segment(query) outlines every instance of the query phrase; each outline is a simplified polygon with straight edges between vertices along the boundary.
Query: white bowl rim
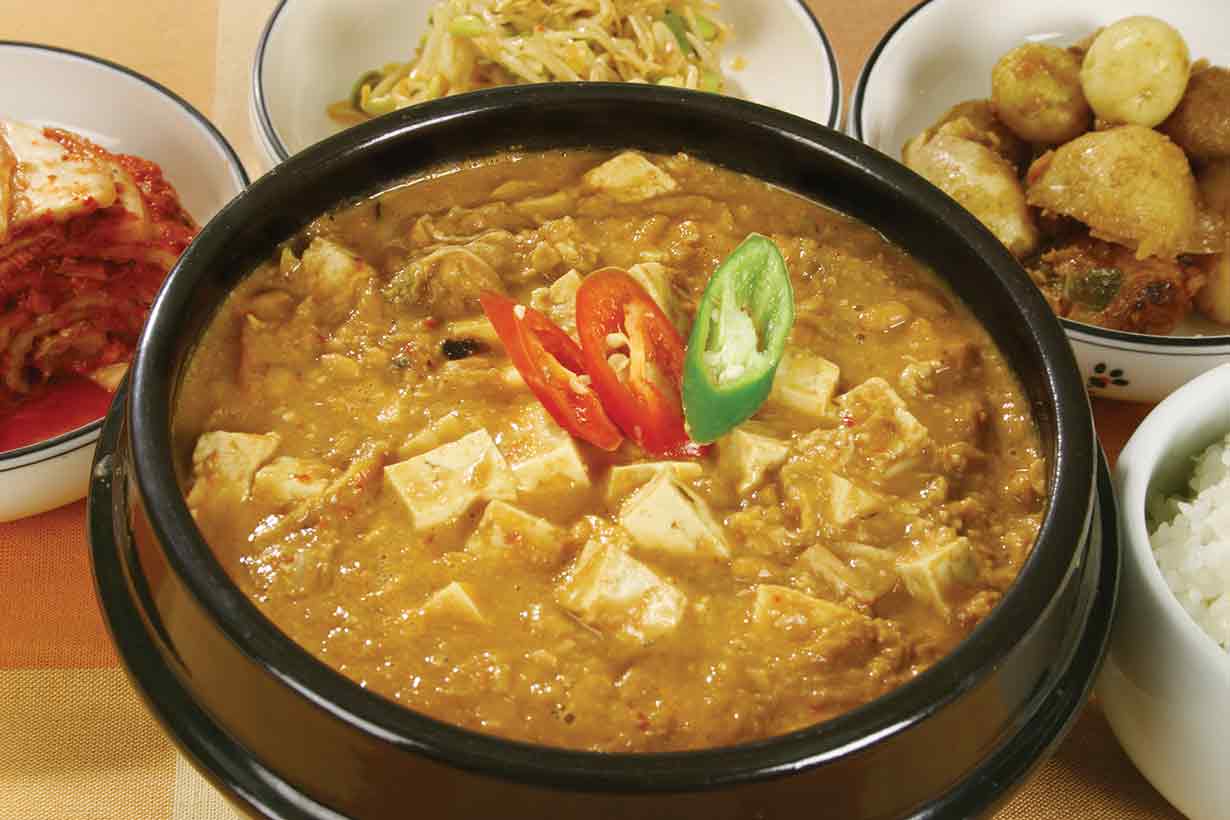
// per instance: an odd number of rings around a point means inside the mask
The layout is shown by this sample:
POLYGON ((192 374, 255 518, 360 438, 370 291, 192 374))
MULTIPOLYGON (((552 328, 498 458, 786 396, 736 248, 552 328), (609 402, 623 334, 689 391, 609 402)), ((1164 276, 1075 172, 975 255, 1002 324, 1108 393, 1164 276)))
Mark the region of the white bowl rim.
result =
MULTIPOLYGON (((1188 407, 1213 407, 1230 386, 1230 364, 1223 364, 1199 375, 1168 396, 1149 413, 1133 434, 1119 455, 1114 473, 1114 481, 1119 508, 1120 528, 1125 544, 1125 560, 1136 565, 1150 595, 1157 600, 1166 616, 1177 628, 1187 644, 1195 648, 1204 662, 1222 670, 1223 674, 1230 676, 1230 657, 1184 608, 1165 580, 1151 547, 1145 513, 1147 492, 1154 473, 1173 437, 1173 431, 1184 426, 1188 407)), ((1229 430, 1218 435, 1219 442, 1229 430)))
MULTIPOLYGON (((65 57, 127 76, 150 87, 175 103, 201 127, 223 152, 241 184, 241 188, 247 188, 251 181, 236 151, 226 138, 208 118, 184 98, 160 83, 128 67, 104 58, 67 48, 26 41, 0 39, 0 49, 30 50, 65 57)), ((0 452, 0 475, 18 469, 56 458, 90 445, 98 439, 103 421, 102 416, 84 425, 38 442, 11 450, 0 452)))
MULTIPOLYGON (((1080 341, 1100 347, 1141 352, 1157 352, 1151 348, 1163 348, 1168 355, 1211 355, 1222 356, 1230 354, 1230 333, 1202 335, 1162 335, 1138 333, 1106 328, 1058 316, 1067 333, 1080 336, 1080 341)), ((856 81, 849 108, 848 133, 857 140, 866 143, 863 121, 863 113, 869 80, 882 54, 900 31, 919 13, 940 0, 922 0, 898 19, 881 37, 864 62, 856 81)))
MULTIPOLYGON (((290 158, 291 153, 278 134, 270 116, 266 100, 263 71, 267 47, 279 19, 291 0, 279 0, 267 21, 259 39, 252 66, 252 100, 260 138, 265 148, 270 149, 280 163, 290 158)), ((835 52, 823 26, 804 0, 785 0, 798 8, 810 23, 821 44, 828 65, 831 82, 829 111, 827 119, 822 125, 835 129, 840 126, 843 110, 843 87, 835 52)))

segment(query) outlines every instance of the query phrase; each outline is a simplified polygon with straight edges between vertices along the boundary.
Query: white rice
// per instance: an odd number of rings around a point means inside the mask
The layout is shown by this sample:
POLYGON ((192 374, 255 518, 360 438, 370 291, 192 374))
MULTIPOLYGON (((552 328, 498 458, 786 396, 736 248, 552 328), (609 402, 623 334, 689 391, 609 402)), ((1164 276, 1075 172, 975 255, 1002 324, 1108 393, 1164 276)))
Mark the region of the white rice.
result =
POLYGON ((1226 439, 1209 447, 1197 458, 1190 482, 1192 497, 1150 497, 1147 510, 1150 527, 1157 526, 1150 539, 1154 555, 1168 585, 1183 606, 1203 629, 1217 641, 1224 650, 1230 651, 1230 434, 1226 439))

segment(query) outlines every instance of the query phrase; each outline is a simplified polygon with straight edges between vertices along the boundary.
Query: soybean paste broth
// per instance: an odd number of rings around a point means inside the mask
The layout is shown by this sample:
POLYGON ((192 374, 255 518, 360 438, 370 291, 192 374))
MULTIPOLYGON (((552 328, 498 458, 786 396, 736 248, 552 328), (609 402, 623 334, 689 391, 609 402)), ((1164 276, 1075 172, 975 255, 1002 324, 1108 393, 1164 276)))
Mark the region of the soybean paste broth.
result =
POLYGON ((796 195, 689 157, 610 153, 569 151, 506 155, 441 170, 321 217, 243 281, 222 305, 193 356, 178 397, 174 433, 184 491, 197 524, 234 581, 274 623, 314 655, 360 684, 412 709, 476 730, 548 745, 607 751, 658 751, 720 746, 771 736, 828 719, 905 683, 951 650, 1000 601, 1032 547, 1045 505, 1045 463, 1023 390, 986 332, 936 275, 869 227, 796 195), (546 414, 511 365, 476 299, 482 288, 501 289, 576 334, 571 297, 580 278, 606 265, 630 269, 686 334, 708 276, 749 232, 770 236, 784 253, 795 292, 797 318, 769 401, 702 457, 670 466, 626 442, 612 454, 570 437, 546 414))

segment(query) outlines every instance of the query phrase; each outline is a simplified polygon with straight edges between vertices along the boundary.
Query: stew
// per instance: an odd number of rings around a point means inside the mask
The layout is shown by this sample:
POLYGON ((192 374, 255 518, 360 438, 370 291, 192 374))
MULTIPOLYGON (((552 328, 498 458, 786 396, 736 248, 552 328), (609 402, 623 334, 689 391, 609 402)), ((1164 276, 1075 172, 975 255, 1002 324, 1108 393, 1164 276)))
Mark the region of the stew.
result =
POLYGON ((1032 548, 1046 502, 1046 467, 1029 404, 994 342, 937 275, 867 226, 806 199, 688 156, 570 151, 503 155, 436 171, 323 216, 247 277, 224 302, 193 356, 178 395, 174 434, 186 503, 229 574, 271 620, 314 655, 368 689, 405 706, 474 730, 554 746, 621 752, 708 748, 763 738, 826 720, 891 690, 942 658, 998 603, 1032 548), (766 401, 710 446, 666 447, 631 417, 682 419, 679 348, 712 274, 752 232, 781 249, 795 313, 766 401), (520 362, 528 337, 547 366, 548 397, 520 362), (625 435, 586 435, 598 404, 625 435), (521 328, 535 314, 582 349, 582 360, 540 323, 521 328), (568 390, 598 403, 563 401, 568 390))

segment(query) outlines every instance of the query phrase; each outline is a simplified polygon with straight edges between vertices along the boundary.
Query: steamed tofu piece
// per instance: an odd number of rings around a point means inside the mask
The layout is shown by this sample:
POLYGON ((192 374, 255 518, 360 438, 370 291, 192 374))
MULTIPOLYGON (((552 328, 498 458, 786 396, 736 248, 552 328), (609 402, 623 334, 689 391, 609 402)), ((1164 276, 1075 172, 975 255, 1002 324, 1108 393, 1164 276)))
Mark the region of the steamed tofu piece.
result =
POLYGON ((518 490, 528 496, 541 496, 553 493, 570 493, 590 487, 590 482, 586 466, 573 439, 565 434, 553 439, 544 451, 514 464, 513 471, 518 490))
POLYGON ((975 552, 972 544, 965 536, 956 536, 949 532, 943 532, 927 542, 898 557, 896 564, 897 571, 910 595, 946 618, 950 617, 951 611, 948 600, 953 590, 963 585, 972 585, 978 582, 979 574, 975 552))
POLYGON ((488 504, 473 533, 466 542, 465 551, 481 556, 508 556, 520 561, 545 568, 554 568, 562 564, 566 556, 566 539, 563 531, 543 518, 533 515, 503 501, 495 500, 488 504))
POLYGON ((788 350, 777 370, 768 402, 775 406, 785 408, 814 419, 821 419, 827 412, 838 385, 840 370, 838 366, 824 358, 807 353, 788 350))
POLYGON ((889 622, 867 616, 849 607, 820 599, 789 587, 764 584, 757 586, 751 617, 753 627, 761 631, 759 638, 768 650, 784 642, 803 645, 809 665, 821 658, 837 666, 848 665, 851 669, 866 668, 873 664, 882 669, 899 668, 903 657, 900 635, 889 622))
POLYGON ((318 236, 310 244, 301 257, 300 273, 306 278, 305 289, 318 307, 319 314, 326 323, 337 324, 346 318, 356 306, 361 291, 375 275, 374 269, 355 254, 335 242, 318 236))
POLYGON ((471 596, 462 584, 454 581, 436 592, 425 602, 421 610, 423 617, 436 622, 463 625, 479 625, 487 622, 471 596))
POLYGON ((700 478, 703 474, 703 469, 700 464, 690 461, 664 461, 660 462, 647 462, 616 466, 610 469, 606 497, 608 504, 614 506, 626 496, 646 484, 652 479, 663 473, 672 474, 679 482, 687 482, 700 478))
POLYGON ((872 604, 891 591, 897 583, 896 558, 891 551, 851 542, 834 544, 831 549, 819 544, 813 545, 799 556, 797 566, 811 574, 831 589, 839 596, 850 596, 865 604, 872 604))
POLYGON ((575 339, 577 335, 575 303, 577 291, 582 281, 580 273, 574 268, 548 286, 536 288, 531 292, 529 299, 530 306, 546 315, 567 334, 575 339))
POLYGON ((714 555, 726 558, 731 555, 721 524, 714 519, 704 500, 692 490, 678 481, 670 471, 663 471, 634 493, 623 505, 618 516, 619 522, 642 550, 682 556, 714 555))
POLYGON ((863 489, 847 479, 835 473, 830 473, 819 480, 821 486, 826 492, 826 504, 822 507, 823 513, 830 523, 840 526, 845 526, 859 519, 873 514, 885 508, 885 501, 880 495, 863 489))
POLYGON ((422 454, 384 468, 385 481, 400 497, 411 517, 414 529, 422 531, 452 523, 481 501, 514 500, 517 494, 516 482, 512 470, 487 431, 481 429, 422 454))
POLYGON ((882 477, 890 477, 918 463, 931 445, 930 433, 909 411, 906 404, 885 379, 872 377, 841 396, 835 401, 846 431, 850 435, 858 455, 869 472, 882 477))
POLYGON ((790 633, 808 633, 849 622, 860 623, 870 621, 867 617, 845 606, 818 598, 792 588, 769 584, 761 584, 756 587, 756 595, 752 610, 752 623, 757 627, 778 629, 790 633))
POLYGON ((241 503, 250 497, 254 476, 261 467, 270 461, 280 444, 280 438, 276 433, 256 434, 215 431, 201 435, 195 446, 192 458, 193 468, 193 482, 187 498, 188 507, 195 509, 206 503, 214 506, 241 503))
POLYGON ((741 496, 759 487, 764 481, 766 473, 782 465, 788 454, 788 446, 777 439, 751 432, 741 428, 737 428, 718 441, 718 471, 735 486, 741 496))
POLYGON ((318 461, 287 456, 283 456, 275 459, 259 469, 253 477, 252 488, 253 497, 276 504, 286 504, 310 499, 318 496, 328 488, 332 471, 328 465, 318 461))
POLYGON ((677 187, 675 180, 637 152, 627 151, 616 156, 584 174, 584 181, 589 187, 605 192, 619 203, 638 203, 674 191, 677 187))
POLYGON ((0 119, 0 136, 9 151, 0 151, 0 172, 6 180, 21 179, 20 185, 5 186, 7 231, 0 233, 0 240, 42 222, 62 223, 71 219, 113 205, 117 196, 116 185, 110 170, 89 154, 74 152, 44 134, 42 129, 19 122, 0 119))
POLYGON ((615 544, 590 541, 580 554, 569 577, 556 591, 556 601, 587 625, 604 633, 639 644, 647 644, 673 631, 683 618, 687 601, 684 594, 661 578, 648 566, 629 555, 615 544))
POLYGON ((527 407, 503 441, 504 449, 510 459, 518 490, 524 497, 566 499, 591 485, 587 467, 574 439, 536 402, 527 407))

